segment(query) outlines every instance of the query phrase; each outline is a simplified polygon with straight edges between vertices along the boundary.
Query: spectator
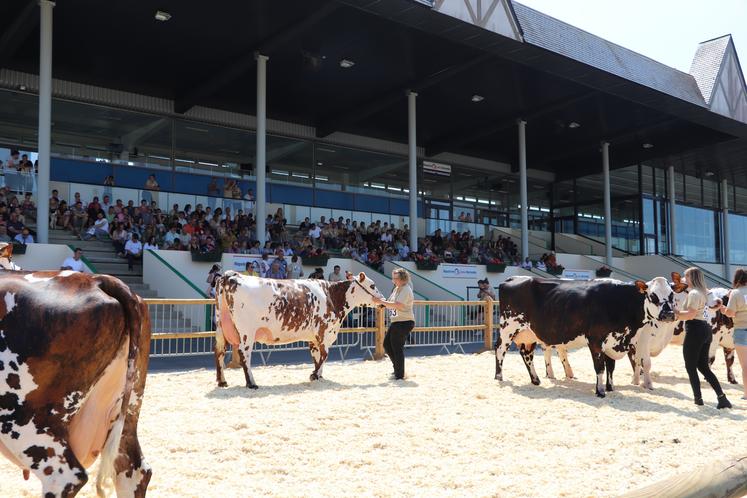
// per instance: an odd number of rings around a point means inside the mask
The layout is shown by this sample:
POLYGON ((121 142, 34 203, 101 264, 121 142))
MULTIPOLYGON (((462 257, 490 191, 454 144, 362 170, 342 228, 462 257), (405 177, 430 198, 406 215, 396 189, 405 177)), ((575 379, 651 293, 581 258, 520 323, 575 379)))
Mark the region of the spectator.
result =
POLYGON ((110 195, 105 194, 101 203, 100 208, 102 210, 106 213, 110 210, 108 209, 113 206, 111 203, 110 199, 110 195))
POLYGON ((23 227, 21 233, 15 236, 14 240, 24 245, 33 244, 34 240, 30 233, 29 229, 27 227, 23 227))
POLYGON ((245 264, 245 269, 241 274, 248 276, 258 277, 259 276, 255 268, 255 263, 252 261, 247 261, 245 264))
POLYGON ((79 236, 85 228, 87 224, 88 219, 88 215, 86 211, 83 207, 82 203, 79 199, 79 194, 76 193, 77 199, 72 209, 71 218, 71 226, 73 235, 79 236))
POLYGON ((137 234, 133 233, 130 240, 125 244, 124 249, 124 254, 128 261, 128 269, 132 271, 134 260, 142 258, 142 251, 143 247, 141 243, 137 234))
POLYGON ((31 198, 32 194, 27 192, 24 197, 24 201, 21 205, 21 209, 24 216, 36 220, 36 207, 34 203, 31 198))
POLYGON ((143 246, 143 251, 148 250, 159 250, 159 248, 156 242, 156 237, 154 236, 150 236, 147 241, 143 246))
POLYGON ((529 257, 527 257, 523 263, 521 265, 522 268, 527 270, 531 270, 532 268, 532 263, 529 257))
POLYGON ((184 245, 179 238, 175 238, 173 243, 170 249, 173 250, 180 251, 184 251, 188 249, 184 245))
POLYGON ((324 278, 323 268, 316 268, 314 272, 308 277, 311 279, 318 279, 323 280, 324 278))
POLYGON ((298 257, 297 255, 292 255, 290 264, 288 266, 288 278, 293 279, 297 279, 303 277, 304 273, 298 257))
POLYGON ((213 176, 207 188, 208 200, 208 206, 212 209, 214 209, 216 204, 216 197, 220 197, 220 194, 217 183, 217 179, 213 176))
POLYGON ((261 277, 265 278, 270 270, 270 264, 268 260, 268 253, 262 253, 262 259, 258 263, 259 269, 259 273, 261 277))
POLYGON ((179 238, 180 236, 178 232, 178 225, 172 225, 167 233, 166 233, 164 238, 165 248, 168 249, 173 245, 175 240, 179 238))
POLYGON ((496 296, 494 291, 491 287, 487 278, 482 280, 478 280, 478 284, 479 290, 477 295, 477 299, 487 301, 488 299, 495 300, 496 296))
POLYGON ((81 238, 84 240, 88 240, 95 236, 97 240, 101 241, 109 239, 109 224, 108 220, 104 217, 104 213, 100 210, 99 210, 96 217, 96 221, 94 223, 81 238))
POLYGON ((208 286, 207 293, 209 297, 214 298, 216 297, 215 291, 215 287, 217 280, 221 275, 221 266, 218 264, 214 264, 208 274, 207 280, 208 286))
POLYGON ((8 235, 17 240, 17 236, 21 234, 24 227, 22 222, 18 218, 17 213, 13 212, 9 215, 9 220, 7 223, 7 227, 8 235))
POLYGON ((143 192, 143 199, 149 204, 153 200, 153 196, 152 191, 159 191, 160 187, 158 183, 154 174, 150 174, 144 185, 145 192, 143 192))
POLYGON ((5 225, 4 224, 0 224, 0 242, 8 243, 12 241, 11 237, 8 236, 7 229, 5 225))
POLYGON ((84 266, 83 262, 81 259, 84 251, 80 248, 75 248, 73 256, 69 257, 64 260, 60 269, 63 270, 70 270, 78 272, 83 272, 84 266))
POLYGON ((340 272, 341 269, 339 265, 335 265, 333 269, 333 272, 329 274, 328 280, 331 282, 337 282, 342 281, 343 277, 340 272))
POLYGON ((276 259, 272 264, 268 273, 267 272, 266 278, 279 279, 285 279, 286 275, 281 268, 280 264, 276 259))

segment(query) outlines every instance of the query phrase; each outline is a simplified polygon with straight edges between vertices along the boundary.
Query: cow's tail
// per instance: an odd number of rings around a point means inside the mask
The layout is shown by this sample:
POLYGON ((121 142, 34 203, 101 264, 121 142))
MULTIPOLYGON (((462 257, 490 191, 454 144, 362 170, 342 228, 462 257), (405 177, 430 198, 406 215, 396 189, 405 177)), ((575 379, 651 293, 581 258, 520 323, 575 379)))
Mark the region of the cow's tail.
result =
POLYGON ((113 481, 115 477, 115 461, 118 455, 125 421, 136 379, 136 365, 139 352, 140 337, 143 332, 142 328, 145 322, 142 315, 139 298, 120 280, 109 276, 104 275, 96 277, 100 284, 100 288, 108 295, 118 300, 123 309, 125 320, 125 331, 129 344, 125 385, 123 391, 121 409, 108 435, 101 453, 100 465, 96 483, 97 496, 104 498, 107 494, 106 487, 110 479, 113 481))

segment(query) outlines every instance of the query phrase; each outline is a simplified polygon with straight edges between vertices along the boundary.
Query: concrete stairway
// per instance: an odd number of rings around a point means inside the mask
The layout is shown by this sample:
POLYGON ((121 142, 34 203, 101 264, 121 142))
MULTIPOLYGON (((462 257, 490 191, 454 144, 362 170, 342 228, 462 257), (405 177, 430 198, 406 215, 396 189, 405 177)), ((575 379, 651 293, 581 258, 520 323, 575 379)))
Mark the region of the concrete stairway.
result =
POLYGON ((94 239, 87 241, 82 241, 67 231, 61 230, 49 230, 49 243, 66 245, 83 249, 83 256, 93 265, 96 273, 108 274, 117 277, 127 284, 131 290, 144 298, 157 297, 157 293, 144 283, 142 277, 142 264, 136 262, 132 271, 127 269, 127 260, 116 257, 114 248, 111 242, 100 242, 94 239))

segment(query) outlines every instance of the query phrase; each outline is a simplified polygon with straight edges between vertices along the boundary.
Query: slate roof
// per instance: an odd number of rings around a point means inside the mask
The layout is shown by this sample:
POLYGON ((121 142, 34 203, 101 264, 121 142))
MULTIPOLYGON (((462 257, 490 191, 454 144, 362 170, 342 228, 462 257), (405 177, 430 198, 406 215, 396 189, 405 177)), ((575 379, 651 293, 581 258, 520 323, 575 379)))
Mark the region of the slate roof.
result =
POLYGON ((710 104, 712 93, 714 87, 731 37, 729 34, 721 37, 703 42, 699 45, 690 69, 690 73, 695 79, 706 102, 710 104))
POLYGON ((693 75, 680 71, 592 34, 514 1, 513 6, 526 42, 623 78, 697 105, 706 107, 706 102, 701 93, 698 83, 693 75))

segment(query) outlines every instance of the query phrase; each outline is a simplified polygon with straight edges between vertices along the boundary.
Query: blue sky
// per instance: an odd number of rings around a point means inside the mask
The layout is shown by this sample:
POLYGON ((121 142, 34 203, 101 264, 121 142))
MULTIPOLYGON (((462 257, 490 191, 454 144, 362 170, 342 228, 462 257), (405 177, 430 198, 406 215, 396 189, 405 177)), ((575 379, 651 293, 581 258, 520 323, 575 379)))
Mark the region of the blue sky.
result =
POLYGON ((743 71, 747 71, 747 0, 543 0, 515 0, 521 3, 675 68, 688 72, 698 44, 703 41, 730 33, 733 37, 743 71))

